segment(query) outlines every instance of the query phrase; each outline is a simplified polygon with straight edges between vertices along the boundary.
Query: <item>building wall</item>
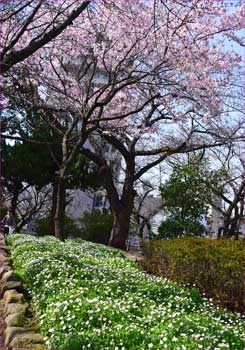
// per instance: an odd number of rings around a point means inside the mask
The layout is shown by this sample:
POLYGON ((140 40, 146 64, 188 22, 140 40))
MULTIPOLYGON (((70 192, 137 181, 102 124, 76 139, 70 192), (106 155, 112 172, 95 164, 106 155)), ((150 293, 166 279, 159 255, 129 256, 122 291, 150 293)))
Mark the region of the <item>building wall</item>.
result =
POLYGON ((84 192, 80 190, 74 190, 71 195, 73 199, 71 203, 67 206, 66 210, 66 214, 76 219, 77 218, 81 218, 86 211, 91 212, 93 207, 93 196, 88 195, 84 192))

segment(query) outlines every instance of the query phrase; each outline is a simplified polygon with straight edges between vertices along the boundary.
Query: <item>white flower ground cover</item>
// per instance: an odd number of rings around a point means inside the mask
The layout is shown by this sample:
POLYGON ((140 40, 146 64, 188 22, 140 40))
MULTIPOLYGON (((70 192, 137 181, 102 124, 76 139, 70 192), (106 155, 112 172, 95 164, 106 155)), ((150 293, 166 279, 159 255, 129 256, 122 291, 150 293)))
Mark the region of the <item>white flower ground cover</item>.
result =
POLYGON ((133 263, 125 258, 120 251, 105 246, 82 241, 68 240, 64 243, 52 237, 39 238, 23 235, 14 235, 9 237, 15 269, 26 283, 33 300, 45 339, 48 348, 54 350, 157 350, 200 350, 220 350, 227 349, 240 350, 244 349, 243 332, 243 321, 240 315, 217 309, 201 297, 195 289, 189 290, 165 279, 147 275, 139 270, 133 263))

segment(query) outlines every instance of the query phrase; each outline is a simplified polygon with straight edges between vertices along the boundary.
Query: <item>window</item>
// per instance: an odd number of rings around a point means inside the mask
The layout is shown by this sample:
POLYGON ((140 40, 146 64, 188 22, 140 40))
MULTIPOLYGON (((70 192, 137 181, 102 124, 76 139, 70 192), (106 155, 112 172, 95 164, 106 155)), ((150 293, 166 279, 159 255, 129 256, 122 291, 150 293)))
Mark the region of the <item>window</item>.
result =
POLYGON ((95 194, 94 201, 94 205, 92 205, 96 208, 100 208, 103 207, 103 195, 99 194, 95 194))

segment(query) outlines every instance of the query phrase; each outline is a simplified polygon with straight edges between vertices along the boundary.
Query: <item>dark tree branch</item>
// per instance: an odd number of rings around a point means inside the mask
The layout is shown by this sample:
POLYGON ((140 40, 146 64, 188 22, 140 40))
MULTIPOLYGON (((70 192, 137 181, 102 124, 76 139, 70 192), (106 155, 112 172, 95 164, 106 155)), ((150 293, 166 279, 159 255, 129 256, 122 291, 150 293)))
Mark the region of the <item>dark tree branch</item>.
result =
POLYGON ((14 46, 18 41, 24 33, 26 30, 28 26, 33 20, 36 14, 41 6, 43 2, 43 0, 40 0, 38 4, 34 9, 30 15, 26 20, 23 26, 19 32, 16 36, 7 47, 5 47, 2 54, 3 54, 3 58, 7 51, 8 51, 14 47, 14 46))
POLYGON ((77 18, 87 7, 90 3, 90 1, 84 1, 78 8, 73 11, 70 15, 64 22, 50 30, 39 39, 37 40, 33 40, 24 48, 18 51, 13 51, 1 59, 2 64, 1 65, 1 72, 4 73, 8 72, 14 65, 24 60, 33 54, 39 49, 55 38, 64 30, 70 25, 72 24, 73 20, 77 18))

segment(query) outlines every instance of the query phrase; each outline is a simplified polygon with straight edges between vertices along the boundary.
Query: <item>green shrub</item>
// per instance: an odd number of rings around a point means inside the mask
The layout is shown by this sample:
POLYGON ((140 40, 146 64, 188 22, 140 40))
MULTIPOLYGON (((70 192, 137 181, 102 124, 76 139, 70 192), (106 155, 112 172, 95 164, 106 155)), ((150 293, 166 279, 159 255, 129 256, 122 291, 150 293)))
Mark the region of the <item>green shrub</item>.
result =
MULTIPOLYGON (((68 216, 65 216, 64 231, 64 236, 67 237, 71 236, 76 237, 81 237, 82 233, 81 229, 76 222, 76 220, 68 216)), ((50 221, 50 216, 47 216, 38 220, 37 219, 35 230, 40 236, 53 235, 54 235, 54 232, 51 232, 50 221)))
POLYGON ((83 229, 82 235, 82 239, 97 243, 108 244, 112 228, 113 222, 112 214, 110 212, 106 211, 103 212, 97 209, 90 212, 85 212, 82 218, 79 220, 82 225, 83 229))
POLYGON ((243 245, 243 241, 223 240, 213 240, 205 238, 188 238, 151 241, 143 243, 143 251, 146 259, 142 263, 144 269, 148 272, 159 276, 163 276, 182 284, 187 285, 194 285, 209 298, 213 298, 214 302, 230 309, 243 312, 243 245))
POLYGON ((165 238, 172 238, 192 236, 201 236, 205 234, 206 230, 204 226, 199 221, 192 218, 182 218, 179 216, 171 216, 162 222, 158 229, 158 234, 154 236, 156 239, 165 238))
POLYGON ((0 211, 1 219, 3 219, 5 215, 6 215, 8 211, 8 207, 3 207, 5 206, 1 207, 0 211))
MULTIPOLYGON (((81 238, 81 239, 97 243, 108 244, 113 223, 112 213, 105 211, 103 212, 97 209, 91 212, 85 212, 82 218, 78 219, 74 219, 68 216, 65 216, 64 233, 65 237, 81 238)), ((48 216, 37 220, 35 231, 41 236, 53 235, 50 229, 50 217, 48 216)))

